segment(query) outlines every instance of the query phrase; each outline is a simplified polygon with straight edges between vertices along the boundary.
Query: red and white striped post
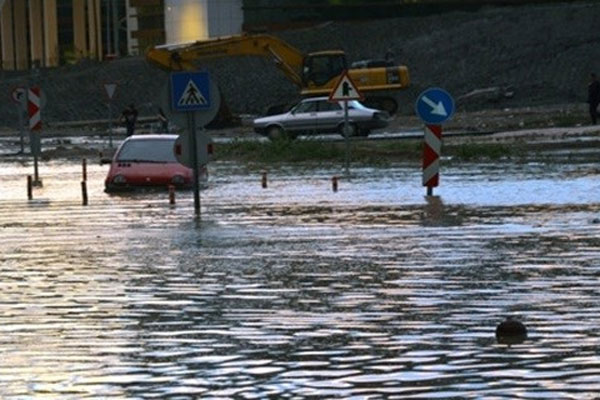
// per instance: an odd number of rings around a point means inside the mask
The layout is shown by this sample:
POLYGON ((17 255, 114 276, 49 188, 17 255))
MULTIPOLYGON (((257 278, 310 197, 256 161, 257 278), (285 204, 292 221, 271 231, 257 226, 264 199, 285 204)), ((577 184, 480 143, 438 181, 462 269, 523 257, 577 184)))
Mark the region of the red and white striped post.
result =
POLYGON ((31 87, 28 92, 28 106, 29 126, 29 130, 34 131, 41 130, 41 112, 40 114, 41 106, 41 89, 38 87, 31 87))
POLYGON ((42 184, 39 178, 38 169, 38 159, 41 147, 40 144, 41 140, 39 136, 39 132, 42 128, 41 115, 41 91, 40 87, 34 86, 27 91, 27 106, 29 121, 30 139, 31 149, 34 159, 34 179, 33 186, 41 186, 42 184))
POLYGON ((455 109, 454 101, 451 95, 443 89, 434 87, 427 89, 420 94, 415 105, 416 114, 425 122, 424 141, 423 168, 423 177, 422 181, 423 185, 427 187, 427 196, 433 196, 433 187, 439 186, 439 171, 442 142, 442 128, 441 124, 452 117, 455 109))
POLYGON ((427 186, 427 195, 429 196, 433 195, 433 187, 437 187, 439 184, 439 176, 440 160, 442 141, 442 129, 441 125, 426 125, 424 135, 423 169, 423 186, 427 186))

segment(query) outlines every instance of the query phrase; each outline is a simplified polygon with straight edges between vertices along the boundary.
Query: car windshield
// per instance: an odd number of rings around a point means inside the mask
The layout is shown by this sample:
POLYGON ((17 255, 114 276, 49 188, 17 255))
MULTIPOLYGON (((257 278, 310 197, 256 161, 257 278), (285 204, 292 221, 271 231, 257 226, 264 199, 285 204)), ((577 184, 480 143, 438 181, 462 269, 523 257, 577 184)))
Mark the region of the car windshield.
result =
POLYGON ((174 140, 168 139, 145 139, 141 140, 131 140, 125 143, 122 147, 117 158, 118 161, 152 162, 158 163, 177 162, 174 153, 174 140))

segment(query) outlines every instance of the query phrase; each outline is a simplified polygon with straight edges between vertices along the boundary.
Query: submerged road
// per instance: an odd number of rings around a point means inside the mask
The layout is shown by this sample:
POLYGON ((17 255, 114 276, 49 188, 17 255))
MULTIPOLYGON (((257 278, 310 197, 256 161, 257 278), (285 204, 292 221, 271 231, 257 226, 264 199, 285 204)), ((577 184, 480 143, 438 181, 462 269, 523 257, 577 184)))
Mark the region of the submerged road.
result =
POLYGON ((597 164, 585 162, 575 164, 528 162, 513 165, 489 163, 445 166, 436 196, 425 199, 418 166, 398 165, 382 168, 352 165, 352 178, 341 178, 337 194, 331 191, 330 177, 341 172, 339 167, 281 166, 270 170, 268 189, 260 188, 260 171, 234 163, 212 163, 209 188, 202 192, 202 219, 194 220, 191 193, 178 193, 176 206, 169 206, 167 191, 108 196, 101 190, 107 166, 90 165, 88 170, 90 206, 80 205, 80 163, 53 161, 40 166, 44 187, 35 189, 33 201, 26 200, 25 179, 32 165, 0 162, 0 398, 13 400, 40 397, 65 399, 328 398, 369 399, 454 399, 458 398, 515 399, 592 399, 599 393, 600 257, 600 182, 597 164), (510 314, 528 325, 529 339, 509 347, 495 342, 495 326, 510 314))

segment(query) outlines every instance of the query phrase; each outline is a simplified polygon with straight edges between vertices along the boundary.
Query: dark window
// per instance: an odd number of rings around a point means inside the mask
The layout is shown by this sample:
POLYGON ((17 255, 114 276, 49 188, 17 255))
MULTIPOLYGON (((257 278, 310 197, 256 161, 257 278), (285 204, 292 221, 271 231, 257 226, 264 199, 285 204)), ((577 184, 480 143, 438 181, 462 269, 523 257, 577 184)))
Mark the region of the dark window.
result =
POLYGON ((346 67, 345 58, 343 54, 327 54, 325 55, 316 55, 307 59, 304 71, 306 80, 311 81, 317 85, 324 85, 332 79, 340 75, 346 67))
POLYGON ((316 102, 312 101, 308 102, 303 102, 298 105, 294 111, 296 113, 305 113, 314 112, 317 110, 316 106, 316 102))
POLYGON ((335 102, 335 103, 327 101, 319 101, 319 105, 318 107, 319 111, 324 111, 322 112, 329 111, 337 111, 341 110, 339 103, 335 102))

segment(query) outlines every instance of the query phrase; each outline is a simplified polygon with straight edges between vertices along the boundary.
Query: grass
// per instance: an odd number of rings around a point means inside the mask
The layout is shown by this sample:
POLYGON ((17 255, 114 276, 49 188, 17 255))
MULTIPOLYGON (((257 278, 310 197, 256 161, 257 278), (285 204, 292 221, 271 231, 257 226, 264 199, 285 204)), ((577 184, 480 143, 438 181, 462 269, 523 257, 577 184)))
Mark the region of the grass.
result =
POLYGON ((311 140, 292 140, 282 139, 274 141, 261 142, 237 139, 230 143, 222 144, 217 146, 215 158, 225 160, 238 160, 271 163, 276 162, 292 162, 309 161, 330 160, 344 157, 343 149, 339 149, 334 143, 324 143, 311 140))
POLYGON ((571 127, 576 126, 587 123, 586 117, 585 119, 583 114, 573 115, 568 114, 566 115, 560 115, 554 118, 555 126, 560 127, 571 127))
POLYGON ((522 146, 517 147, 504 144, 485 144, 469 143, 455 146, 445 146, 444 151, 445 155, 451 156, 460 161, 471 161, 484 159, 497 160, 504 158, 509 158, 518 155, 525 154, 522 146))
MULTIPOLYGON (((335 161, 340 162, 345 160, 345 142, 322 142, 311 139, 291 140, 283 139, 275 141, 258 142, 240 139, 236 139, 229 143, 221 144, 215 148, 215 160, 234 160, 247 162, 266 163, 327 162, 335 161)), ((384 140, 380 141, 351 141, 351 161, 379 166, 397 162, 421 160, 423 152, 423 140, 384 140)), ((467 143, 458 145, 444 145, 441 153, 445 156, 450 156, 456 161, 498 160, 504 158, 522 157, 527 154, 527 146, 524 142, 520 144, 478 143, 467 143)))
MULTIPOLYGON (((345 142, 325 142, 309 139, 294 140, 282 139, 274 141, 260 142, 236 139, 230 143, 222 144, 216 147, 215 160, 240 160, 250 162, 272 163, 285 162, 339 161, 344 161, 346 152, 345 142)), ((357 141, 351 143, 351 156, 352 160, 376 165, 393 161, 402 161, 406 159, 418 159, 422 152, 422 144, 418 141, 357 141)))
POLYGON ((589 118, 587 114, 583 112, 561 112, 559 111, 554 114, 544 117, 539 117, 526 120, 521 128, 529 129, 555 127, 573 127, 588 123, 589 118))

